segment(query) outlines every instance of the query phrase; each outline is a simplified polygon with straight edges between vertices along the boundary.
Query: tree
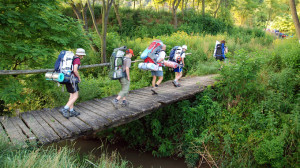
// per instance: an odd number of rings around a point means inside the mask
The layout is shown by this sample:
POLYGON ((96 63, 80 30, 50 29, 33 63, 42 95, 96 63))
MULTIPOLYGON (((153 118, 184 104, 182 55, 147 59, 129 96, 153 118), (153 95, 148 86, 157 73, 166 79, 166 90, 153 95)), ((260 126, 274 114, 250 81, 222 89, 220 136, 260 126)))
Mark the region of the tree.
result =
POLYGON ((204 17, 205 13, 205 0, 202 0, 202 14, 204 17))
POLYGON ((113 3, 113 0, 102 0, 102 30, 100 35, 100 33, 96 23, 95 16, 93 9, 91 7, 90 1, 88 0, 88 7, 90 11, 93 23, 95 28, 98 35, 101 40, 101 48, 102 62, 106 62, 106 46, 107 28, 108 18, 109 12, 113 3))
POLYGON ((289 2, 290 6, 293 19, 293 20, 295 27, 296 31, 299 41, 300 44, 300 26, 299 19, 297 13, 296 5, 295 4, 295 0, 289 0, 289 2))
MULTIPOLYGON (((42 0, 36 0, 16 1, 10 0, 8 1, 0 1, 0 9, 1 13, 0 18, 0 69, 5 70, 31 69, 48 68, 53 68, 56 57, 55 53, 64 49, 86 48, 88 44, 85 36, 80 25, 74 20, 61 14, 60 4, 56 1, 42 0)), ((23 91, 22 87, 28 83, 34 83, 35 80, 43 80, 43 76, 41 74, 41 78, 37 79, 26 80, 20 81, 20 78, 9 76, 0 76, 0 83, 5 85, 0 85, 0 99, 6 103, 13 103, 22 99, 25 97, 21 97, 23 91)), ((35 86, 35 88, 41 88, 44 86, 35 86)))
POLYGON ((118 8, 119 10, 119 0, 116 1, 118 2, 114 1, 113 2, 114 9, 118 22, 118 23, 120 27, 121 30, 122 28, 122 23, 120 17, 119 12, 118 8))
POLYGON ((172 12, 174 24, 174 27, 176 30, 178 25, 177 20, 177 10, 179 5, 181 1, 182 0, 173 0, 172 5, 172 12))
MULTIPOLYGON (((82 0, 70 0, 68 3, 70 4, 79 22, 83 23, 83 28, 85 32, 85 33, 88 37, 89 33, 87 18, 87 12, 88 6, 87 2, 83 2, 82 0)), ((99 49, 95 44, 92 38, 90 36, 89 39, 91 41, 90 46, 93 51, 99 52, 99 49)), ((94 0, 93 1, 94 3, 94 0)))

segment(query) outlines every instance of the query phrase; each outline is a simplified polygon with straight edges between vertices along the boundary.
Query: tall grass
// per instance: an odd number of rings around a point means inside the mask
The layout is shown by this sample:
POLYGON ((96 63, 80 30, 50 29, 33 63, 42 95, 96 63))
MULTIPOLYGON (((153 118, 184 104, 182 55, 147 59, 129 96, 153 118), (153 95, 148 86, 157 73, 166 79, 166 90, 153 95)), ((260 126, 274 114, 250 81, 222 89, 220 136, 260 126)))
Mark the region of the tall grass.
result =
POLYGON ((70 167, 87 168, 91 167, 102 168, 124 168, 133 167, 126 161, 121 159, 119 155, 115 151, 110 154, 103 152, 96 160, 96 157, 92 155, 80 156, 77 151, 71 148, 64 147, 57 149, 53 147, 41 148, 37 148, 32 146, 24 148, 20 145, 12 145, 1 133, 0 138, 0 168, 39 168, 44 167, 51 168, 70 167))

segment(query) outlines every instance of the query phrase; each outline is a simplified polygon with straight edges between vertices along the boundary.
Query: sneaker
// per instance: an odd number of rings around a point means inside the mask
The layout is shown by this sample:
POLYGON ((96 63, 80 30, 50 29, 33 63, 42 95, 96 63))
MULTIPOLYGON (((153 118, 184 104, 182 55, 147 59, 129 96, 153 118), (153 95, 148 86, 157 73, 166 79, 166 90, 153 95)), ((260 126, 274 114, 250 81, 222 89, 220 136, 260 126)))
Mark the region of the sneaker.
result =
POLYGON ((153 94, 157 94, 156 90, 157 88, 158 87, 153 87, 152 89, 151 87, 151 92, 152 90, 153 94))
POLYGON ((118 108, 118 100, 117 99, 113 99, 111 102, 116 109, 118 108))
POLYGON ((74 110, 70 111, 70 117, 74 117, 72 116, 78 117, 76 116, 80 115, 80 112, 78 112, 73 109, 74 110))
POLYGON ((121 106, 124 107, 129 105, 129 102, 127 100, 123 100, 121 106))
POLYGON ((69 110, 65 109, 66 108, 62 108, 59 110, 64 117, 68 119, 70 116, 69 110))
POLYGON ((174 80, 175 81, 172 81, 173 84, 176 88, 176 83, 178 83, 174 80))
POLYGON ((177 83, 176 87, 181 87, 181 84, 177 83))

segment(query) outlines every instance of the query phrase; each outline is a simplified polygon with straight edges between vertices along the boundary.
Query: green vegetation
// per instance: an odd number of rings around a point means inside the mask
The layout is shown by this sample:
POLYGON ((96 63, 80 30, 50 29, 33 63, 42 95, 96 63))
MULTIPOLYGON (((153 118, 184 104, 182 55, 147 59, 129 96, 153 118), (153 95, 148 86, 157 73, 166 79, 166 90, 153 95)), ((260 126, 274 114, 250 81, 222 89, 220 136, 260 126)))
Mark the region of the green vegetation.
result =
MULTIPOLYGON (((262 49, 263 45, 252 42, 231 54, 228 62, 221 71, 219 81, 215 87, 208 89, 203 93, 198 95, 195 100, 186 100, 159 110, 154 113, 139 120, 101 134, 101 136, 113 137, 123 139, 132 147, 152 151, 153 155, 160 157, 176 155, 185 157, 186 163, 192 167, 196 166, 203 155, 209 161, 214 160, 217 165, 221 167, 297 167, 299 139, 299 111, 300 103, 299 90, 300 78, 299 74, 300 68, 300 48, 296 40, 288 40, 286 41, 274 41, 274 45, 269 46, 270 50, 262 49)), ((195 75, 200 71, 194 71, 195 75)))
MULTIPOLYGON (((222 167, 297 167, 299 163, 299 128, 300 48, 295 38, 280 40, 266 34, 260 29, 268 24, 275 28, 294 33, 295 28, 291 28, 291 19, 286 0, 266 1, 253 1, 247 0, 235 1, 206 1, 205 15, 199 14, 200 9, 188 10, 182 5, 178 14, 178 29, 174 28, 171 11, 156 11, 149 9, 136 9, 120 8, 119 11, 122 22, 122 29, 118 24, 115 13, 110 10, 106 50, 109 56, 114 48, 125 45, 133 49, 137 57, 153 39, 161 39, 167 46, 167 55, 173 46, 186 44, 191 55, 187 56, 183 75, 202 75, 220 73, 219 81, 214 88, 210 88, 197 96, 195 100, 186 100, 159 110, 137 121, 102 133, 101 136, 125 140, 131 147, 150 151, 157 157, 177 155, 186 159, 186 163, 191 167, 197 166, 202 157, 210 163, 222 167), (215 41, 225 39, 229 50, 227 63, 217 62, 213 57, 215 41)), ((61 7, 60 1, 30 0, 17 3, 13 1, 0 2, 0 40, 1 70, 11 70, 52 68, 59 51, 64 49, 73 50, 79 47, 87 49, 88 56, 81 61, 83 65, 99 63, 103 59, 99 55, 101 41, 94 29, 90 14, 87 12, 87 29, 84 30, 82 22, 76 21, 71 7, 61 7), (92 45, 98 46, 99 51, 90 49, 92 45)), ((55 83, 46 81, 43 74, 33 74, 14 76, 0 76, 0 115, 15 115, 16 110, 21 112, 64 105, 68 97, 68 93, 62 93, 55 83)), ((73 150, 63 148, 58 151, 54 148, 40 149, 32 147, 21 149, 11 145, 4 140, 0 140, 0 167, 43 167, 49 165, 56 167, 128 167, 128 163, 119 159, 116 154, 104 155, 97 161, 90 156, 81 157, 73 150)), ((119 82, 109 80, 107 67, 80 70, 82 81, 80 85, 80 97, 78 102, 115 95, 120 89, 119 82)), ((136 89, 151 85, 151 76, 149 72, 139 70, 136 63, 132 65, 131 78, 131 89, 136 89)), ((96 5, 94 9, 97 23, 101 23, 101 6, 96 5)), ((175 78, 173 72, 165 70, 165 81, 175 78)), ((156 4, 160 6, 163 1, 156 4)))
POLYGON ((18 145, 13 145, 8 142, 7 139, 3 138, 2 133, 0 136, 0 167, 5 168, 15 168, 19 167, 28 168, 36 168, 47 167, 52 168, 67 167, 90 168, 94 167, 101 168, 125 168, 132 167, 128 162, 121 159, 119 155, 115 152, 110 154, 103 152, 101 156, 97 156, 97 160, 92 154, 84 156, 80 156, 76 150, 66 147, 64 147, 57 149, 53 147, 41 148, 32 147, 23 148, 18 145))

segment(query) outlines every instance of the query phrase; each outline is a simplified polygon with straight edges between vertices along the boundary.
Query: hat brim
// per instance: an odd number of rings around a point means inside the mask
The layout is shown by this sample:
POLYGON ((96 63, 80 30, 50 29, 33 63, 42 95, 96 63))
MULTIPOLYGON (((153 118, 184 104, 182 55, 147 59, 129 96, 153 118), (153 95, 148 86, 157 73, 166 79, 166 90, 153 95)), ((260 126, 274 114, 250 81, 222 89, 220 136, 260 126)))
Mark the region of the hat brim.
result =
POLYGON ((76 54, 76 55, 80 55, 85 56, 87 54, 77 53, 76 54))

